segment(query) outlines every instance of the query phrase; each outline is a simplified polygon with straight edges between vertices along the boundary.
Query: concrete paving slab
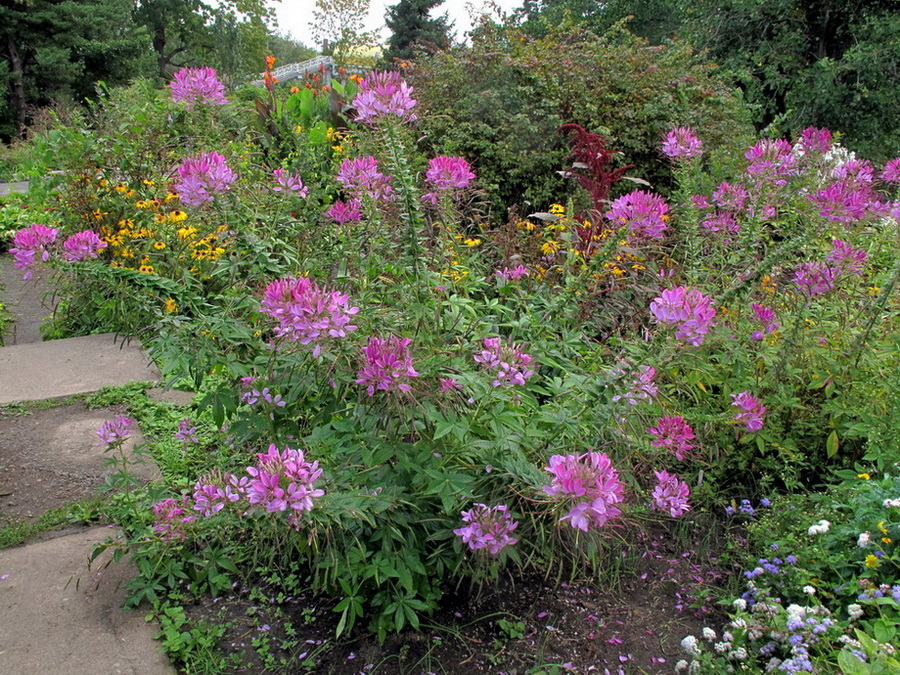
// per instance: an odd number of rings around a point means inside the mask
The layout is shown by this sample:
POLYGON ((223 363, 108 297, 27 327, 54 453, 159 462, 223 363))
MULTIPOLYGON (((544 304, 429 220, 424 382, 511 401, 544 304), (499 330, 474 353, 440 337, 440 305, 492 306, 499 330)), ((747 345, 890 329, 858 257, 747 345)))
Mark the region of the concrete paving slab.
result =
POLYGON ((0 196, 5 196, 14 192, 23 193, 28 191, 29 185, 29 181, 18 181, 12 182, 0 183, 0 196))
POLYGON ((153 401, 170 403, 176 406, 182 407, 191 405, 195 394, 194 392, 172 389, 166 389, 159 387, 155 387, 146 390, 145 394, 147 398, 153 401))
POLYGON ((23 280, 23 272, 14 267, 11 256, 5 255, 0 258, 0 299, 15 320, 8 328, 7 333, 1 336, 3 344, 7 345, 31 343, 41 341, 40 326, 44 319, 52 314, 54 309, 53 298, 49 295, 50 285, 47 280, 51 273, 47 268, 39 265, 34 267, 32 278, 27 281, 23 280))
POLYGON ((0 404, 22 401, 35 401, 97 391, 103 387, 126 384, 133 381, 158 381, 159 373, 154 364, 148 359, 137 341, 125 342, 111 333, 35 343, 0 347, 0 404))
MULTIPOLYGON (((0 414, 0 524, 16 519, 35 520, 47 510, 77 501, 98 496, 105 483, 105 478, 118 469, 105 463, 109 455, 99 442, 97 431, 105 421, 125 412, 122 408, 89 409, 80 402, 43 410, 35 410, 27 414, 0 414)), ((135 446, 145 442, 139 431, 135 431, 122 446, 129 460, 128 471, 144 482, 162 480, 161 472, 150 456, 136 457, 133 452, 135 446)))
POLYGON ((94 545, 115 534, 115 530, 100 527, 17 548, 0 551, 0 669, 5 675, 63 674, 70 675, 172 675, 176 672, 153 639, 157 627, 144 622, 144 613, 138 609, 127 612, 121 609, 126 595, 124 585, 135 573, 133 567, 124 563, 104 565, 111 558, 109 549, 88 568, 88 560, 94 545))

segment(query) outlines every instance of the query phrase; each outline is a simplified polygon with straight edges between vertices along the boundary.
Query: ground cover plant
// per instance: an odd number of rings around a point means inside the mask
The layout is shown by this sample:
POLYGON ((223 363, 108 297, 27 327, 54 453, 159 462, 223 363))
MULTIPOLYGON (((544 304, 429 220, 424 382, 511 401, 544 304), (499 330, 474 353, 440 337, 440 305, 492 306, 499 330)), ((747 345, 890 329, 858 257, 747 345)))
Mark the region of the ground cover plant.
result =
MULTIPOLYGON (((809 128, 796 139, 754 139, 725 177, 702 131, 679 125, 654 129, 654 152, 676 188, 669 197, 630 179, 608 139, 574 123, 561 128, 570 155, 558 169, 584 192, 492 224, 476 166, 457 154, 424 155, 417 145, 417 92, 396 72, 374 72, 328 90, 314 82, 292 93, 275 87, 270 64, 256 102, 230 96, 208 70, 182 72, 167 92, 140 85, 111 95, 92 112, 92 128, 60 125, 39 142, 46 153, 77 142, 56 190, 47 193, 47 220, 16 231, 10 252, 26 276, 37 263, 58 268, 62 298, 55 331, 118 330, 141 336, 171 382, 192 386, 199 402, 159 451, 168 491, 132 489, 123 472, 118 517, 131 534, 128 552, 139 568, 130 603, 149 602, 161 617, 166 648, 184 664, 210 661, 223 631, 191 624, 183 606, 198 597, 227 598, 246 589, 256 611, 266 598, 317 598, 339 639, 366 631, 383 644, 403 630, 425 630, 447 607, 447 595, 471 594, 518 578, 561 588, 591 578, 608 584, 637 568, 658 533, 685 530, 666 556, 697 537, 686 525, 728 528, 777 494, 819 490, 841 469, 875 478, 830 492, 857 518, 896 497, 898 401, 898 159, 878 167, 845 151, 826 129, 809 128)), ((757 629, 738 613, 727 646, 705 654, 692 635, 682 670, 729 667, 754 672, 759 656, 779 658, 773 669, 892 667, 885 647, 897 622, 893 604, 874 602, 883 615, 869 622, 828 620, 819 609, 790 610, 788 590, 769 586, 784 602, 745 598, 741 613, 763 603, 769 623, 757 629)), ((792 540, 791 552, 821 598, 859 572, 881 568, 867 579, 883 598, 897 559, 889 547, 861 559, 855 543, 830 535, 827 562, 819 561, 822 539, 792 540)), ((258 624, 253 646, 265 669, 316 669, 316 649, 297 642, 295 616, 279 630, 279 656, 258 624)), ((684 587, 681 602, 694 618, 715 620, 713 598, 684 587)), ((496 619, 498 640, 522 640, 533 629, 512 612, 496 619)), ((756 530, 757 546, 787 546, 791 520, 756 530)), ((131 427, 126 416, 105 424, 100 436, 114 454, 131 427)), ((505 661, 499 645, 496 664, 559 672, 568 661, 505 661)), ((897 510, 884 505, 880 525, 865 528, 894 541, 897 510)), ((674 665, 648 652, 627 666, 658 672, 674 665)), ((758 566, 774 577, 789 568, 768 558, 758 566)))

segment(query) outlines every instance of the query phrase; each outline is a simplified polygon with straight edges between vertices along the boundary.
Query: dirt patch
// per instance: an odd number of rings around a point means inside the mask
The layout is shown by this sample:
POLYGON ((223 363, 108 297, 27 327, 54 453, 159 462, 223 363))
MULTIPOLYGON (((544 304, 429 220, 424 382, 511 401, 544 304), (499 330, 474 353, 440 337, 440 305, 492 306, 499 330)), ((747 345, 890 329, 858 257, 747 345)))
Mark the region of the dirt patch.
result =
MULTIPOLYGON (((97 431, 105 421, 125 412, 123 408, 88 409, 81 401, 48 409, 9 408, 0 413, 0 527, 15 519, 35 520, 47 510, 96 495, 113 468, 103 464, 108 456, 98 442, 97 431)), ((135 464, 133 472, 148 481, 159 477, 158 469, 153 464, 135 464)), ((137 432, 125 445, 129 450, 144 440, 137 432)))
POLYGON ((206 599, 187 610, 188 616, 226 629, 218 644, 227 657, 226 673, 333 673, 339 675, 373 674, 386 675, 448 673, 515 675, 546 673, 671 673, 681 657, 680 641, 686 634, 698 634, 704 625, 717 628, 722 619, 709 597, 727 572, 714 555, 699 552, 699 541, 678 551, 662 530, 655 528, 655 533, 638 536, 616 587, 586 580, 576 583, 549 583, 539 576, 523 579, 502 578, 493 586, 475 595, 462 591, 448 593, 441 611, 423 621, 420 631, 390 636, 383 645, 360 630, 355 639, 334 640, 338 615, 330 610, 336 601, 300 592, 295 598, 261 584, 251 584, 226 598, 206 599))

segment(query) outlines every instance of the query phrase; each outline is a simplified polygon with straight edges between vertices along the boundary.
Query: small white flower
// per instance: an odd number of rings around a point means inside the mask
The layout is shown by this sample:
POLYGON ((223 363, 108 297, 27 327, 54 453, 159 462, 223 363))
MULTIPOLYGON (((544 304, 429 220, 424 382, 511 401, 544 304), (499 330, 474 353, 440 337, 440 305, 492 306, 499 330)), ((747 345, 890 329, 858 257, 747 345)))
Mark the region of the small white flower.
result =
POLYGON ((828 532, 830 528, 830 522, 824 519, 819 521, 808 529, 808 534, 812 536, 823 534, 828 532))
POLYGON ((857 545, 859 548, 863 548, 869 545, 871 536, 869 530, 860 534, 857 541, 857 545))
POLYGON ((693 675, 700 672, 701 667, 701 663, 698 661, 692 661, 688 669, 688 674, 693 675))
POLYGON ((736 629, 746 629, 747 625, 746 621, 741 617, 735 619, 730 622, 729 626, 736 629))
POLYGON ((702 630, 702 637, 708 641, 712 641, 716 639, 716 634, 714 630, 708 627, 704 627, 702 630))
POLYGON ((739 649, 735 650, 734 654, 736 660, 747 660, 748 654, 746 648, 740 647, 739 649))
POLYGON ((862 617, 864 613, 862 608, 859 604, 854 603, 854 604, 849 605, 847 609, 850 620, 856 620, 862 617))
POLYGON ((734 638, 732 633, 727 631, 723 633, 723 641, 728 642, 733 642, 734 638))
POLYGON ((732 603, 735 608, 739 610, 746 610, 747 606, 746 600, 742 598, 737 598, 732 603))
POLYGON ((675 666, 675 672, 680 673, 688 668, 688 662, 683 659, 677 662, 675 666))
POLYGON ((714 650, 720 654, 724 654, 730 650, 732 645, 728 642, 719 642, 714 644, 714 650))
POLYGON ((698 656, 700 653, 697 643, 697 639, 692 635, 688 635, 682 640, 680 644, 682 649, 687 653, 692 656, 698 656))
POLYGON ((884 508, 900 508, 900 497, 895 499, 886 499, 883 503, 884 508))
POLYGON ((813 586, 807 585, 808 586, 804 586, 802 590, 806 594, 811 596, 816 594, 816 590, 813 586))

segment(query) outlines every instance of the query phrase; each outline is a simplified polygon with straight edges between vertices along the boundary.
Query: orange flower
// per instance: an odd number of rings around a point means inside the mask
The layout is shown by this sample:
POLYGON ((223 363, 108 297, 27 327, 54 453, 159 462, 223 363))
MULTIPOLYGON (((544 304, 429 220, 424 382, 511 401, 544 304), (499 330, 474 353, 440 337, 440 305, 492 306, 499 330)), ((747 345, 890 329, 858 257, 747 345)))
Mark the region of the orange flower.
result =
POLYGON ((267 69, 272 69, 276 60, 276 57, 269 55, 270 56, 266 56, 266 65, 267 69))
POLYGON ((290 91, 291 94, 295 94, 299 93, 300 89, 296 86, 292 86, 289 91, 290 91))

